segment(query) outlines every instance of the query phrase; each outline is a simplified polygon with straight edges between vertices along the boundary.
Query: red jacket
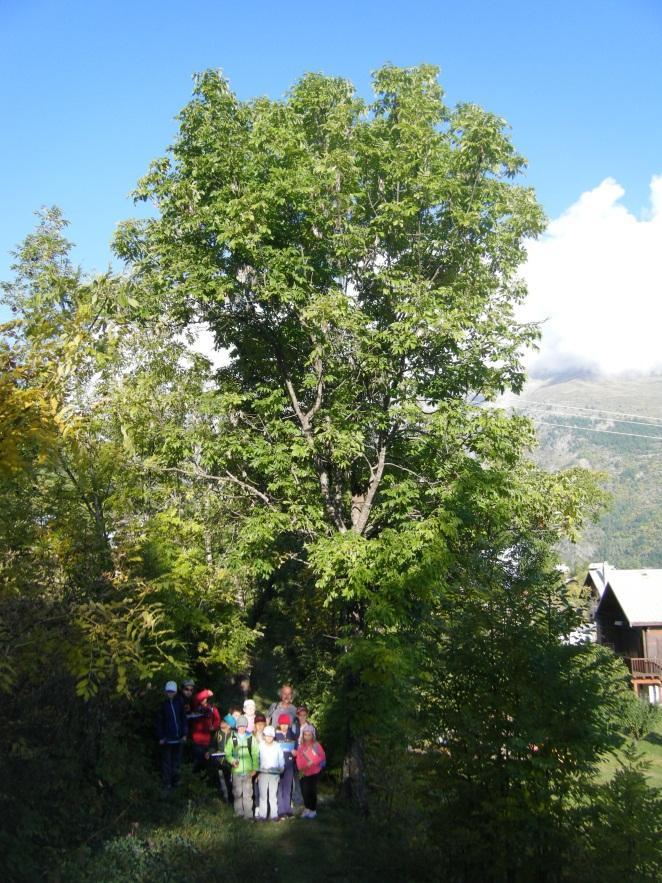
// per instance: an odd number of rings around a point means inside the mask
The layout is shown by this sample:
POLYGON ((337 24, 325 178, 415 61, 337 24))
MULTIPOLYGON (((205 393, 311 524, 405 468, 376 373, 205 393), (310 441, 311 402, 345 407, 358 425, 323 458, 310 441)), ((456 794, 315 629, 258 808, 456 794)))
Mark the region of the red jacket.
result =
POLYGON ((193 744, 203 747, 210 747, 212 740, 212 736, 218 729, 220 725, 220 714, 218 710, 215 706, 196 705, 193 714, 201 714, 203 716, 189 719, 189 730, 193 744))
POLYGON ((326 762, 325 751, 319 742, 315 742, 306 744, 300 743, 297 750, 296 760, 296 764, 301 775, 306 776, 320 773, 326 762))

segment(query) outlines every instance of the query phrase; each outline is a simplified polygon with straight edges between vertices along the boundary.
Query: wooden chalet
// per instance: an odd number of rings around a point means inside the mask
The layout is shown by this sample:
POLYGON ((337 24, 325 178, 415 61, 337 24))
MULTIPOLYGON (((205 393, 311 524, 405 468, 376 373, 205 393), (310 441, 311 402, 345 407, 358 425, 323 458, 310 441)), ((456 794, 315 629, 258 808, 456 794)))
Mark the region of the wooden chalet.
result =
POLYGON ((618 655, 624 658, 630 670, 633 688, 638 695, 654 704, 662 704, 662 569, 620 570, 605 563, 601 565, 590 565, 586 585, 590 586, 595 603, 594 617, 596 625, 598 643, 609 647, 618 655))

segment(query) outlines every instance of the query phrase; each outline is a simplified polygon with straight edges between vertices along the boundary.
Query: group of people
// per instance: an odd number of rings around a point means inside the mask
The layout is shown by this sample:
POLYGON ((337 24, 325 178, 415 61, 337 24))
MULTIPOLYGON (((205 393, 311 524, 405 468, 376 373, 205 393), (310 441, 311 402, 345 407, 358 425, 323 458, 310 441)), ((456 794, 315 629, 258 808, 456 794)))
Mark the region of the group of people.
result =
POLYGON ((178 785, 184 744, 190 735, 193 754, 193 769, 197 771, 209 768, 213 769, 223 799, 234 804, 234 814, 248 819, 277 821, 294 816, 294 807, 303 804, 302 818, 314 819, 317 814, 317 787, 320 774, 326 763, 326 757, 315 727, 308 719, 308 709, 304 704, 298 707, 293 704, 293 688, 287 683, 280 688, 278 701, 273 703, 265 713, 258 712, 254 700, 245 698, 242 707, 233 704, 224 717, 212 701, 214 693, 207 688, 196 692, 194 681, 187 680, 179 687, 172 680, 165 684, 165 697, 157 712, 156 733, 161 753, 161 769, 164 788, 169 791, 178 785))

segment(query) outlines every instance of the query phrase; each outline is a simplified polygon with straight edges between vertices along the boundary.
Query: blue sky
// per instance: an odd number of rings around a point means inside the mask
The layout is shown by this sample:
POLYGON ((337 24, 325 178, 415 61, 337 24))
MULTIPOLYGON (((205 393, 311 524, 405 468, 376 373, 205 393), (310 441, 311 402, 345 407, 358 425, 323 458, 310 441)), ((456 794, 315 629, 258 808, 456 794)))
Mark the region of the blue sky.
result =
POLYGON ((662 173, 662 4, 657 0, 621 0, 462 2, 443 0, 303 2, 173 2, 169 0, 0 0, 0 97, 4 133, 0 141, 0 278, 8 278, 9 250, 31 230, 38 206, 57 203, 71 221, 70 236, 77 244, 76 257, 87 270, 104 269, 110 259, 109 241, 117 222, 136 212, 127 196, 151 159, 161 154, 176 132, 174 117, 190 96, 192 72, 220 66, 241 98, 262 94, 278 97, 305 71, 316 70, 349 77, 365 95, 369 93, 370 71, 387 61, 402 65, 430 62, 442 66, 441 80, 450 103, 473 100, 508 119, 516 145, 530 160, 528 176, 550 217, 557 217, 583 194, 611 176, 624 188, 621 201, 637 219, 647 216, 651 176, 662 173))

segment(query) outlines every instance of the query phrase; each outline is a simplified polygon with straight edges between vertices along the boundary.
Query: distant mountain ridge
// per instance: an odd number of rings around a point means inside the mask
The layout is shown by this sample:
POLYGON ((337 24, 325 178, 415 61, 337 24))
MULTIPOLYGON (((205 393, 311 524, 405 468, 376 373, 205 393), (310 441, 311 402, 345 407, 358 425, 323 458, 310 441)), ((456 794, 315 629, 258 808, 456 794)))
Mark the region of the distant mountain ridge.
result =
POLYGON ((566 563, 572 568, 591 560, 608 560, 618 568, 662 567, 662 374, 606 377, 584 375, 567 380, 557 377, 548 381, 532 380, 521 396, 510 398, 506 404, 532 418, 536 423, 540 445, 533 458, 547 469, 558 469, 577 464, 610 474, 607 486, 613 497, 611 509, 598 523, 587 528, 581 541, 575 546, 568 545, 561 550, 566 563))

